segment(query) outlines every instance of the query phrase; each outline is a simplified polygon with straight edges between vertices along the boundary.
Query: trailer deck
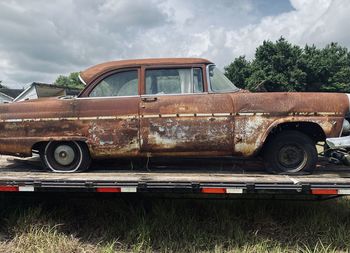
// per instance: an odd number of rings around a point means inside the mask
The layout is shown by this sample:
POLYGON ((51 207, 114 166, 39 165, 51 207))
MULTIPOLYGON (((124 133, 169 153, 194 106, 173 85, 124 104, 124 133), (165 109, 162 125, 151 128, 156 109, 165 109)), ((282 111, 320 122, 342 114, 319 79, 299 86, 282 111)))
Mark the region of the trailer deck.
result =
POLYGON ((310 175, 275 175, 266 173, 262 169, 262 164, 258 161, 234 160, 230 158, 212 159, 151 160, 147 169, 135 169, 132 161, 128 160, 118 161, 101 161, 93 165, 92 170, 84 173, 55 173, 43 171, 38 158, 22 159, 6 156, 0 156, 0 191, 28 192, 59 191, 126 193, 155 193, 220 194, 230 195, 237 194, 243 195, 264 193, 265 194, 292 194, 322 196, 335 196, 350 195, 350 167, 330 164, 325 161, 320 161, 316 171, 310 175))

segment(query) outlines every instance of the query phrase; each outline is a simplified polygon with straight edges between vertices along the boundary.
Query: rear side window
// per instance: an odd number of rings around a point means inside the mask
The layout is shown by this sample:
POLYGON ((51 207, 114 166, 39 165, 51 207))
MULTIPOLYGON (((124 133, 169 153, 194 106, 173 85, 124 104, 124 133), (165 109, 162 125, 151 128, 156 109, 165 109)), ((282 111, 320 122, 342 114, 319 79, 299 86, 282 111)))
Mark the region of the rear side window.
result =
POLYGON ((175 69, 162 69, 146 70, 146 83, 145 81, 146 89, 146 94, 175 94, 198 93, 203 92, 203 83, 202 72, 200 68, 177 68, 175 69))
POLYGON ((138 70, 130 70, 132 71, 119 72, 111 75, 107 77, 98 83, 92 91, 89 96, 92 97, 98 97, 121 96, 131 96, 138 95, 138 70))

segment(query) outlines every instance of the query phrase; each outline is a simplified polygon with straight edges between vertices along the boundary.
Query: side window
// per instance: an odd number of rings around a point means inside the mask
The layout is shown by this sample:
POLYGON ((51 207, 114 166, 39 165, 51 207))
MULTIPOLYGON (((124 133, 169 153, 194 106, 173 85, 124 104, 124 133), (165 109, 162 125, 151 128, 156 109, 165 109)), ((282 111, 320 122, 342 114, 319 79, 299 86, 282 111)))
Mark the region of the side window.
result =
POLYGON ((92 97, 97 97, 120 96, 129 96, 138 95, 138 70, 130 70, 132 71, 119 72, 111 75, 107 77, 98 83, 92 91, 89 96, 92 97))
POLYGON ((146 94, 177 94, 194 93, 198 93, 203 92, 203 85, 202 72, 200 68, 179 68, 175 69, 162 69, 146 70, 146 83, 145 81, 146 89, 146 94))

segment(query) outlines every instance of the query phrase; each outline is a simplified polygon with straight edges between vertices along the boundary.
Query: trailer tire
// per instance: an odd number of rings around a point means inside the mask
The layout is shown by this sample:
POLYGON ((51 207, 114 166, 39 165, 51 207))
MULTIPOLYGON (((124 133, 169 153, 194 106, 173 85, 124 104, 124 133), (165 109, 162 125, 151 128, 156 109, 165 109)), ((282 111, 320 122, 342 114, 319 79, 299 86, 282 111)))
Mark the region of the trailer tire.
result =
POLYGON ((298 131, 284 131, 271 138, 268 142, 264 150, 264 159, 266 163, 266 167, 267 171, 272 172, 280 172, 290 174, 294 174, 302 172, 306 172, 311 173, 315 169, 318 157, 316 147, 314 141, 308 136, 303 133, 298 131))
POLYGON ((44 167, 54 172, 69 173, 85 171, 89 168, 91 162, 91 158, 87 147, 85 143, 74 141, 50 141, 41 149, 40 156, 44 167))

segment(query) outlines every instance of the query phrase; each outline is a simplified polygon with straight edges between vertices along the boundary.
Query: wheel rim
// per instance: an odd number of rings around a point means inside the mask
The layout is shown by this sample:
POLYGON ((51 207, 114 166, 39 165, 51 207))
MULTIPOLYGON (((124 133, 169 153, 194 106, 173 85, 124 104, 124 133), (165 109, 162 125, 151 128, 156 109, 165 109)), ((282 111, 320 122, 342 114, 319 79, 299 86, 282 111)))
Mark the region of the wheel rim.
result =
POLYGON ((71 142, 57 142, 53 141, 48 143, 45 148, 44 156, 45 162, 50 169, 55 172, 74 172, 78 170, 82 162, 83 156, 82 150, 79 144, 75 141, 71 142))
POLYGON ((307 161, 307 154, 303 148, 298 145, 291 144, 287 144, 282 147, 278 153, 278 161, 284 171, 292 172, 296 172, 300 170, 306 165, 307 161))
POLYGON ((58 145, 54 151, 54 157, 57 163, 64 166, 71 164, 76 156, 75 152, 74 152, 73 148, 67 145, 58 145))

